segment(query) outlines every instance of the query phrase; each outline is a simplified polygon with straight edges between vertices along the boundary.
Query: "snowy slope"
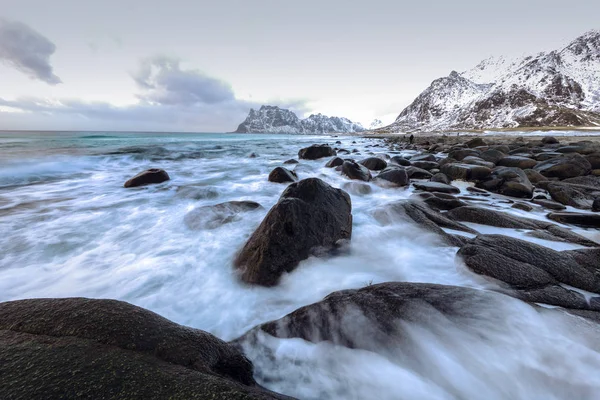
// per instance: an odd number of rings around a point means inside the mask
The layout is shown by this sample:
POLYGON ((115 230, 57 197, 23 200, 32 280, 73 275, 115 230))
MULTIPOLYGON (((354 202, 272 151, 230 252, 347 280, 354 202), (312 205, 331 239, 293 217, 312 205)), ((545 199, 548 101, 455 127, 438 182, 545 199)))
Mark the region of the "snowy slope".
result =
POLYGON ((459 74, 453 71, 448 77, 437 79, 406 108, 400 114, 394 123, 378 130, 383 132, 440 131, 458 129, 508 128, 532 126, 600 126, 600 31, 591 31, 578 38, 562 49, 515 59, 496 57, 486 59, 472 69, 459 74))
POLYGON ((365 130, 361 124, 354 123, 346 118, 334 117, 330 117, 320 114, 314 114, 303 120, 299 119, 292 111, 274 106, 265 105, 258 110, 251 109, 248 116, 245 121, 240 124, 235 133, 276 133, 299 134, 349 133, 360 132, 365 130))

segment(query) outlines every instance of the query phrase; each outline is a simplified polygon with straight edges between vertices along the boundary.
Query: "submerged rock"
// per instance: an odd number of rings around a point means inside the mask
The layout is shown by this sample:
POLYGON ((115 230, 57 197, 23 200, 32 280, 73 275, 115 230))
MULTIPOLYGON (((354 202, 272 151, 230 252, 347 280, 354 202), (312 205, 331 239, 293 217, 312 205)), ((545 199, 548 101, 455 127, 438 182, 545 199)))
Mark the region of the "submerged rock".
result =
POLYGON ((262 208, 261 204, 251 201, 232 201, 228 202, 196 208, 186 214, 184 218, 184 222, 188 228, 192 230, 211 229, 215 229, 223 225, 238 220, 240 213, 246 212, 262 208))
POLYGON ((157 168, 153 168, 142 172, 125 182, 124 186, 125 188, 136 187, 152 184, 156 184, 164 182, 170 180, 170 178, 166 171, 157 168))
POLYGON ((280 183, 295 182, 298 178, 296 173, 285 168, 281 167, 277 167, 268 175, 268 181, 271 182, 280 183))
POLYGON ((296 268, 299 262, 309 257, 313 251, 320 249, 332 249, 340 240, 350 240, 352 231, 351 197, 343 190, 334 188, 317 178, 309 178, 289 185, 283 193, 279 201, 269 212, 260 225, 252 235, 236 258, 234 264, 244 282, 268 286, 276 285, 283 273, 291 271, 296 268))
POLYGON ((120 399, 130 398, 159 399, 171 398, 186 399, 200 398, 221 399, 272 399, 285 397, 259 388, 254 381, 252 364, 237 348, 203 331, 178 325, 154 313, 121 301, 77 298, 37 299, 0 303, 0 390, 4 399, 42 399, 87 398, 120 399))

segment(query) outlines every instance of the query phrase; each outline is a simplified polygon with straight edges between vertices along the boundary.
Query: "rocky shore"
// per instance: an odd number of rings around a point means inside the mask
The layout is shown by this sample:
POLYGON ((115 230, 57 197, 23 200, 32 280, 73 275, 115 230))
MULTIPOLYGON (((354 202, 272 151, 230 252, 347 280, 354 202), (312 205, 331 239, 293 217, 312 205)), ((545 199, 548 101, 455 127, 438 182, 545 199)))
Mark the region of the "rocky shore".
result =
MULTIPOLYGON (((458 266, 492 284, 489 290, 427 283, 389 282, 331 293, 321 301, 296 310, 276 320, 255 327, 229 343, 203 331, 178 325, 156 314, 121 301, 77 298, 17 300, 0 304, 0 394, 7 399, 79 398, 212 399, 288 399, 258 385, 255 376, 268 376, 270 371, 256 371, 245 352, 269 357, 263 337, 300 338, 313 343, 328 342, 343 347, 380 353, 401 347, 409 341, 406 322, 432 328, 432 320, 442 319, 458 326, 470 324, 474 316, 494 310, 506 302, 518 304, 533 313, 553 313, 567 321, 600 322, 600 158, 600 141, 549 137, 481 137, 417 136, 412 143, 405 136, 373 140, 368 155, 334 142, 299 149, 298 157, 279 165, 264 179, 282 186, 281 197, 239 251, 231 267, 244 284, 270 288, 278 285, 282 275, 302 266, 302 261, 311 257, 334 258, 351 250, 353 222, 352 197, 369 193, 374 185, 389 193, 390 202, 371 211, 374 218, 383 226, 401 223, 436 236, 441 247, 451 248, 458 266), (347 179, 340 189, 329 184, 324 177, 303 176, 301 166, 307 160, 318 160, 347 179), (486 227, 514 229, 533 240, 486 233, 486 227), (534 240, 577 245, 577 249, 560 251, 538 244, 534 240), (415 190, 410 199, 393 199, 396 192, 411 187, 415 190), (547 218, 522 216, 533 211, 543 212, 547 218), (506 212, 509 205, 521 214, 506 212)), ((184 222, 192 229, 212 229, 235 220, 240 214, 263 208, 257 202, 241 201, 224 203, 190 212, 184 222)), ((138 174, 124 185, 126 189, 164 182, 170 178, 166 171, 154 169, 138 174)))

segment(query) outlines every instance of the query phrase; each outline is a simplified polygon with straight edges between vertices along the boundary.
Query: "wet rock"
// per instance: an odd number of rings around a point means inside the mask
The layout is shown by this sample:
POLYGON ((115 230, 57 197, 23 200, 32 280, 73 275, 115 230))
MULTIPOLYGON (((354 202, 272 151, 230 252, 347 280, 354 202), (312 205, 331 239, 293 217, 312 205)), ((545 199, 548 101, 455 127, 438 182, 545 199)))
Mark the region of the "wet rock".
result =
POLYGON ((600 169, 600 151, 599 153, 595 153, 588 155, 585 157, 586 159, 590 164, 592 169, 600 169))
POLYGON ((531 198, 534 188, 524 171, 519 168, 509 167, 496 167, 486 179, 477 183, 477 187, 502 194, 507 196, 523 198, 531 198))
POLYGON ((213 199, 218 197, 219 193, 216 189, 211 187, 207 187, 201 184, 194 185, 179 186, 176 191, 177 196, 183 198, 196 200, 209 199, 213 199))
POLYGON ((547 137, 542 138, 541 142, 545 145, 559 144, 559 140, 554 137, 550 136, 545 136, 547 137))
POLYGON ((326 163, 325 167, 329 168, 333 168, 339 166, 341 166, 344 162, 344 160, 342 158, 338 157, 334 157, 326 163))
POLYGON ((342 189, 353 195, 366 195, 372 193, 372 188, 369 184, 361 182, 346 182, 342 185, 342 189))
POLYGON ((441 172, 445 174, 453 180, 474 181, 485 179, 491 174, 491 169, 482 166, 458 163, 449 163, 451 164, 446 164, 441 167, 441 172))
POLYGON ((592 211, 595 212, 600 212, 600 197, 597 197, 593 202, 592 207, 592 211))
POLYGON ((465 145, 470 148, 488 146, 487 142, 485 142, 485 140, 481 138, 477 137, 466 142, 465 145))
POLYGON ((416 155, 410 158, 410 162, 414 165, 414 162, 419 161, 425 161, 436 162, 436 159, 434 155, 432 154, 418 154, 420 155, 416 155))
POLYGON ((296 268, 299 262, 307 258, 316 250, 335 248, 337 242, 351 239, 352 227, 351 201, 349 195, 341 189, 335 189, 318 178, 309 178, 289 185, 283 193, 279 201, 269 212, 260 225, 252 235, 236 258, 234 264, 244 282, 266 286, 276 285, 283 273, 291 271, 296 268))
POLYGON ((335 151, 328 145, 312 145, 308 147, 300 150, 299 149, 298 156, 301 159, 305 159, 312 160, 319 159, 325 157, 335 156, 335 151))
POLYGON ((478 157, 468 156, 462 160, 462 163, 467 164, 483 166, 492 169, 495 167, 495 164, 491 162, 486 161, 478 157))
POLYGON ((450 184, 451 183, 451 179, 446 175, 440 172, 435 174, 434 174, 431 179, 432 182, 437 182, 446 184, 450 184))
POLYGON ((488 162, 494 163, 495 164, 506 156, 506 153, 503 152, 496 149, 490 149, 483 152, 482 151, 480 158, 488 162))
POLYGON ((407 172, 404 168, 394 167, 396 168, 388 168, 381 172, 375 179, 378 184, 382 184, 384 186, 394 186, 396 187, 407 186, 410 182, 407 172))
POLYGON ((288 170, 282 167, 277 167, 269 174, 268 179, 269 182, 280 183, 294 182, 298 179, 297 174, 293 171, 288 170))
POLYGON ((542 175, 538 172, 532 169, 525 169, 524 172, 527 177, 531 183, 535 185, 536 184, 542 181, 546 181, 548 179, 542 175))
POLYGON ((206 332, 176 324, 154 313, 121 301, 77 298, 59 299, 35 299, 0 303, 0 389, 3 399, 57 399, 76 398, 131 399, 135 398, 154 399, 176 398, 183 399, 201 398, 222 399, 272 399, 285 397, 259 388, 254 381, 252 364, 236 347, 221 340, 206 332))
POLYGON ((387 166, 387 162, 377 157, 370 157, 359 162, 362 165, 369 169, 369 170, 378 171, 385 169, 387 166))
POLYGON ((556 212, 548 214, 548 218, 555 221, 562 223, 575 225, 584 227, 595 228, 600 228, 600 215, 596 214, 585 213, 567 212, 556 212))
POLYGON ((429 192, 423 192, 419 193, 415 193, 412 197, 414 196, 419 199, 426 203, 430 208, 437 211, 444 210, 449 210, 460 207, 467 206, 467 204, 454 196, 448 194, 436 192, 431 193, 429 192))
POLYGON ((298 160, 294 159, 290 159, 285 161, 282 163, 287 165, 291 164, 298 164, 299 162, 298 160))
POLYGON ((367 182, 371 180, 372 176, 368 169, 360 164, 352 161, 344 161, 341 167, 341 173, 350 179, 365 181, 367 182))
POLYGON ((543 199, 533 199, 532 202, 548 209, 557 210, 563 210, 567 207, 557 202, 551 200, 543 199))
POLYGON ((301 308, 276 321, 268 322, 257 327, 246 334, 244 339, 252 340, 260 331, 279 338, 298 338, 316 343, 327 341, 340 346, 369 350, 389 354, 390 349, 397 349, 401 345, 406 345, 409 337, 407 326, 423 326, 440 321, 450 321, 457 326, 465 326, 474 316, 496 309, 505 296, 495 293, 467 288, 421 283, 389 282, 369 286, 359 289, 344 290, 332 293, 319 302, 301 308))
POLYGON ((577 154, 570 156, 547 160, 536 165, 533 169, 539 172, 546 177, 555 177, 561 179, 570 178, 584 175, 591 171, 591 165, 587 159, 577 154))
POLYGON ((423 169, 429 171, 439 168, 439 164, 437 162, 431 161, 411 161, 411 165, 417 168, 423 169))
POLYGON ((170 178, 166 171, 157 168, 153 168, 142 172, 125 182, 124 187, 126 188, 143 186, 151 184, 156 184, 164 182, 170 180, 170 178))
POLYGON ((583 209, 590 209, 597 194, 600 194, 600 192, 596 188, 583 185, 578 185, 560 182, 541 182, 537 184, 547 189, 553 200, 565 205, 583 209))
POLYGON ((415 182, 413 184, 415 188, 421 190, 430 192, 451 193, 460 193, 460 189, 454 186, 442 183, 436 182, 415 182))
POLYGON ((465 157, 470 156, 480 157, 481 156, 481 152, 477 150, 471 149, 456 149, 458 150, 454 150, 449 153, 448 157, 454 159, 458 161, 462 161, 465 157))
POLYGON ((225 224, 240 220, 239 214, 263 208, 260 204, 252 201, 232 201, 223 203, 195 208, 186 214, 184 218, 184 222, 188 228, 192 230, 215 229, 225 224))
POLYGON ((446 233, 442 228, 447 228, 470 233, 477 233, 476 231, 458 222, 453 220, 442 214, 433 210, 422 202, 414 200, 400 200, 385 205, 375 210, 373 215, 378 222, 385 225, 389 225, 398 222, 414 222, 425 230, 439 235, 445 243, 451 246, 460 246, 465 243, 465 238, 459 236, 446 233))
POLYGON ((533 210, 533 207, 530 205, 526 203, 520 202, 516 202, 510 207, 524 211, 529 212, 533 210))
POLYGON ((579 176, 581 177, 568 178, 563 180, 561 183, 566 183, 574 185, 581 185, 586 186, 600 190, 600 177, 594 176, 579 176))
POLYGON ((408 160, 400 156, 395 156, 390 159, 390 163, 396 164, 402 166, 410 166, 411 164, 412 163, 408 160))
POLYGON ((249 154, 248 157, 249 158, 257 158, 258 156, 258 154, 253 152, 254 153, 249 154))
POLYGON ((405 169, 410 179, 430 179, 433 175, 432 173, 423 169, 414 166, 410 166, 405 169))
POLYGON ((519 156, 507 156, 498 161, 497 165, 507 167, 516 167, 522 169, 526 169, 531 168, 538 164, 537 161, 530 158, 519 156))
POLYGON ((563 153, 549 152, 543 152, 539 153, 534 156, 535 160, 540 161, 546 161, 551 159, 563 157, 563 153))

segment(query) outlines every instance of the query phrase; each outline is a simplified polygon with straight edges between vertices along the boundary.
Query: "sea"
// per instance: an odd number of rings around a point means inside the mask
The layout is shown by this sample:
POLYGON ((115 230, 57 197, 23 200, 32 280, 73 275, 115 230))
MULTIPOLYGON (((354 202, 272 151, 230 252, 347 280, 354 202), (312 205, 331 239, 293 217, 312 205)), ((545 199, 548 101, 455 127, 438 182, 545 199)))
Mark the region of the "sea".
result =
MULTIPOLYGON (((178 323, 210 332, 225 340, 234 340, 258 324, 280 318, 302 306, 316 302, 333 292, 389 281, 438 283, 487 290, 498 289, 497 284, 473 275, 455 256, 457 249, 442 245, 436 237, 407 222, 382 226, 373 216, 374 210, 390 202, 411 197, 414 190, 383 188, 371 183, 371 193, 352 192, 353 233, 349 251, 332 258, 308 258, 272 288, 249 286, 239 281, 232 264, 235 256, 287 186, 266 180, 270 170, 297 156, 299 148, 324 143, 353 151, 353 158, 382 154, 411 156, 411 151, 389 151, 380 139, 356 136, 301 136, 264 134, 65 132, 0 132, 0 301, 48 297, 81 297, 118 299, 144 307, 178 323), (224 225, 199 228, 186 223, 186 215, 201 207, 239 199, 257 202, 263 207, 240 215, 224 225), (137 188, 123 188, 124 181, 149 168, 163 168, 172 178, 164 183, 137 188)), ((507 297, 506 304, 492 313, 474 318, 471 326, 449 326, 431 333, 416 326, 409 332, 417 345, 401 358, 394 351, 377 353, 296 339, 272 339, 269 358, 248 350, 261 384, 273 390, 304 399, 600 399, 600 335, 595 325, 565 323, 563 316, 539 314, 529 306, 507 297)), ((348 181, 322 159, 286 165, 301 178, 317 177, 336 187, 343 187, 348 181)), ((579 246, 530 238, 523 231, 477 226, 482 233, 499 233, 530 240, 562 251, 579 246)), ((518 211, 495 197, 489 204, 522 216, 544 219, 544 213, 518 211)), ((599 233, 580 229, 576 232, 593 238, 599 233)), ((458 185, 466 195, 467 182, 458 185)))

